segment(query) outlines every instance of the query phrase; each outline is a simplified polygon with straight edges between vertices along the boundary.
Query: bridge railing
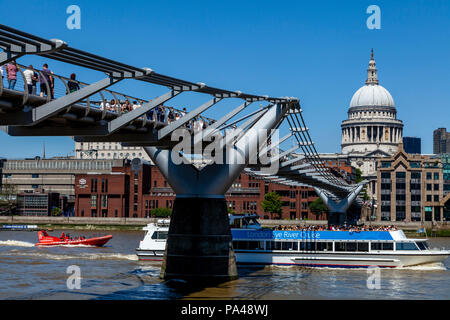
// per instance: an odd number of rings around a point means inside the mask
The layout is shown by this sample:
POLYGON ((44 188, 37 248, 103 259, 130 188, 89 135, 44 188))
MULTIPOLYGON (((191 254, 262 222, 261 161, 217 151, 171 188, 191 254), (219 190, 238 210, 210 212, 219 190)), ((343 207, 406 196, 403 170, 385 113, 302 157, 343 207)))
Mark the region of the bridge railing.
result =
MULTIPOLYGON (((90 84, 51 72, 52 81, 48 82, 43 70, 23 65, 17 63, 18 70, 16 82, 11 89, 17 91, 24 93, 23 105, 25 105, 31 95, 45 97, 48 103, 53 99, 57 99, 70 93, 69 82, 77 84, 80 89, 90 84), (24 72, 26 70, 33 70, 35 79, 32 81, 32 85, 29 88, 24 72)), ((95 108, 107 112, 115 114, 119 116, 132 110, 134 101, 137 108, 143 104, 151 101, 108 89, 104 89, 84 100, 78 102, 77 105, 85 106, 87 108, 86 115, 88 114, 90 108, 95 108)), ((176 118, 182 117, 187 112, 175 107, 162 105, 159 110, 151 111, 145 116, 139 118, 141 119, 169 124, 168 114, 171 108, 176 118)), ((4 89, 9 89, 6 70, 4 68, 4 75, 0 85, 0 97, 4 89)), ((200 115, 199 117, 208 124, 214 121, 214 119, 200 115)))

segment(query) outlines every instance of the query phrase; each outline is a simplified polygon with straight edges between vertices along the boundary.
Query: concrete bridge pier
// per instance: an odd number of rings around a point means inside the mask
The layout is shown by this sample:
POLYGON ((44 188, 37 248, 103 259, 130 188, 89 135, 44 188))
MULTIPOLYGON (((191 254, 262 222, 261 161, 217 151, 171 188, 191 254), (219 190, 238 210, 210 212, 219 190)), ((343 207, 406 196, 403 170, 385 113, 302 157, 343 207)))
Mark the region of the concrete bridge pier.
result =
POLYGON ((164 260, 161 270, 161 278, 168 279, 178 279, 193 280, 203 282, 226 281, 238 278, 235 255, 232 246, 232 240, 228 217, 226 202, 224 197, 209 198, 189 197, 181 197, 177 196, 174 204, 164 260))

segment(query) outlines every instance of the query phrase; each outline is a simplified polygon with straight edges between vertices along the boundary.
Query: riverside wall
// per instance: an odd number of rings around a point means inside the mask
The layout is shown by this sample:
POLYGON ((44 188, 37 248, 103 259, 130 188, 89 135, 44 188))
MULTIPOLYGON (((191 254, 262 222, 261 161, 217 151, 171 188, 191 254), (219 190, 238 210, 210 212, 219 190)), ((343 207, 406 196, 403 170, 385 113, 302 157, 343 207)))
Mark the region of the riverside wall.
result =
MULTIPOLYGON (((144 226, 149 223, 156 222, 159 218, 118 218, 96 217, 68 217, 14 216, 0 216, 0 224, 25 224, 48 225, 79 225, 118 226, 144 226)), ((401 229, 412 230, 423 228, 431 229, 435 228, 443 230, 450 230, 450 222, 399 222, 383 221, 381 222, 364 222, 365 225, 382 226, 386 226, 393 225, 401 229)), ((322 220, 318 221, 312 220, 278 220, 260 219, 259 221, 263 227, 274 227, 280 225, 286 226, 293 225, 325 225, 328 223, 322 220)))

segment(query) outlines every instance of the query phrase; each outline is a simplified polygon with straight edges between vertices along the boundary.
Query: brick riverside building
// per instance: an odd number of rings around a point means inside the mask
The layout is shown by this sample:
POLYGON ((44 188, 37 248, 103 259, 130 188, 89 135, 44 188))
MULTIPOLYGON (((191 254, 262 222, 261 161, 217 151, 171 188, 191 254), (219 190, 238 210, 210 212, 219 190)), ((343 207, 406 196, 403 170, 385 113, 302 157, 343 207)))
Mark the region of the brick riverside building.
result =
MULTIPOLYGON (((75 178, 75 216, 94 217, 137 217, 141 218, 150 217, 153 209, 166 207, 172 209, 175 198, 175 194, 156 166, 141 162, 140 166, 125 165, 121 167, 113 167, 111 174, 100 173, 78 174, 75 178)), ((232 185, 226 194, 226 198, 229 208, 238 213, 256 213, 262 218, 268 219, 272 218, 293 219, 326 220, 326 215, 315 216, 309 209, 309 204, 318 198, 313 188, 288 186, 260 180, 242 173, 232 185), (281 216, 264 212, 261 206, 265 194, 274 191, 280 194, 283 204, 281 216)))
POLYGON ((378 181, 379 195, 377 221, 448 221, 450 218, 450 197, 444 197, 443 182, 443 171, 441 159, 423 155, 412 155, 405 152, 402 144, 399 144, 399 151, 390 158, 385 158, 378 160, 378 181))

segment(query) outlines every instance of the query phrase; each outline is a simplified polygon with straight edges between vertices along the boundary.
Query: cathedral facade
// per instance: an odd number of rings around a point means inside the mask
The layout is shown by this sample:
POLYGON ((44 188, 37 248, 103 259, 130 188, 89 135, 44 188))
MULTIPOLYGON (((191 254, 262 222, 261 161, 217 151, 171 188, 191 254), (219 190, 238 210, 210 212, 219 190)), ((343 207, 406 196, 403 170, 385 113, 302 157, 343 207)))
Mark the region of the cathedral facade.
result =
POLYGON ((360 169, 363 178, 372 181, 368 184, 367 193, 371 198, 376 198, 377 159, 381 157, 390 157, 398 151, 398 144, 402 143, 403 133, 403 122, 397 118, 397 113, 394 100, 388 90, 379 84, 377 70, 372 49, 365 85, 358 89, 352 97, 348 111, 348 118, 342 121, 341 126, 342 132, 341 149, 341 153, 337 154, 320 154, 323 160, 329 160, 345 161, 354 167, 360 169))

